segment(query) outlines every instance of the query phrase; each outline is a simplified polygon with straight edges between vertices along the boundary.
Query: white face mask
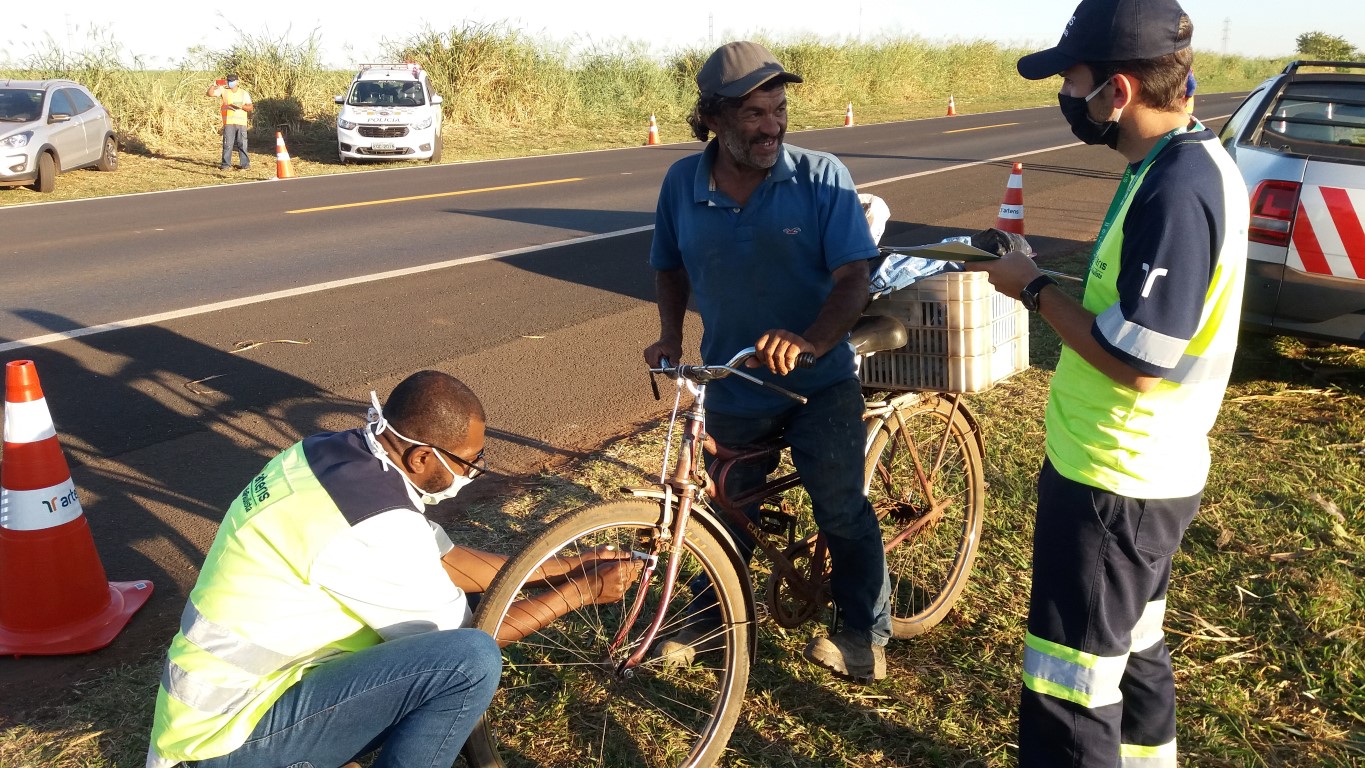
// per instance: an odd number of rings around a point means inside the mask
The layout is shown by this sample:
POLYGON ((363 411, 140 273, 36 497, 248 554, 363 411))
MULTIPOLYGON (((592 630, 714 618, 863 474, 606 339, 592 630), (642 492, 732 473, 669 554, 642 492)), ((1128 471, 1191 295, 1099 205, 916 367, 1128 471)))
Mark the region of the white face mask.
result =
POLYGON ((385 465, 385 472, 390 465, 396 470, 407 486, 408 493, 416 505, 434 505, 448 499, 454 498, 472 479, 455 471, 441 455, 440 450, 429 444, 406 437, 393 428, 384 417, 375 392, 371 391, 372 405, 368 412, 368 420, 363 433, 370 451, 385 465), (405 472, 393 462, 387 451, 376 438, 385 431, 389 431, 399 438, 413 445, 431 447, 435 456, 452 477, 450 485, 438 492, 429 492, 417 486, 405 472))

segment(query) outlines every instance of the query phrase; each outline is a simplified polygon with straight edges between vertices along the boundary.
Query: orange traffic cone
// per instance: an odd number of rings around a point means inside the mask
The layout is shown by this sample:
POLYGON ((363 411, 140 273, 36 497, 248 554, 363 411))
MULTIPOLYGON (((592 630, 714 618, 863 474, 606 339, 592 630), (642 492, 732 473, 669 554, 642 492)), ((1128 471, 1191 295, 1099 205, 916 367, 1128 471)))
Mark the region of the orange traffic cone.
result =
POLYGON ((954 97, 950 95, 946 116, 957 116, 955 105, 954 97))
POLYGON ((659 136, 655 115, 651 114, 649 121, 649 124, 646 145, 659 145, 661 142, 659 136))
POLYGON ((846 127, 850 127, 854 125, 853 111, 852 104, 849 103, 846 110, 844 125, 846 127))
POLYGON ((24 360, 7 363, 3 461, 0 465, 0 655, 56 655, 88 652, 107 646, 151 595, 154 586, 148 581, 107 582, 32 361, 24 360))
POLYGON ((294 178, 296 175, 292 167, 292 163, 283 139, 282 133, 277 131, 276 147, 277 161, 277 179, 283 179, 294 178))
POLYGON ((1022 167, 1022 163, 1014 163, 1004 196, 1000 206, 995 228, 1004 231, 1024 235, 1024 213, 1022 167))

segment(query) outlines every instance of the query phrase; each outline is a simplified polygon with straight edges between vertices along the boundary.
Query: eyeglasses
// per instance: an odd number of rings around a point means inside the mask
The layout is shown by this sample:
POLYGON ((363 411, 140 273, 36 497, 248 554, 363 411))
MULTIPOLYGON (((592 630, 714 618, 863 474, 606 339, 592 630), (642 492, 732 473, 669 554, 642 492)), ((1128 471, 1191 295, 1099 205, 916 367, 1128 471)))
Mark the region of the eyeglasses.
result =
POLYGON ((434 445, 429 446, 455 462, 466 470, 465 476, 469 479, 472 480, 488 472, 484 454, 483 448, 477 454, 473 462, 468 461, 445 449, 434 445))

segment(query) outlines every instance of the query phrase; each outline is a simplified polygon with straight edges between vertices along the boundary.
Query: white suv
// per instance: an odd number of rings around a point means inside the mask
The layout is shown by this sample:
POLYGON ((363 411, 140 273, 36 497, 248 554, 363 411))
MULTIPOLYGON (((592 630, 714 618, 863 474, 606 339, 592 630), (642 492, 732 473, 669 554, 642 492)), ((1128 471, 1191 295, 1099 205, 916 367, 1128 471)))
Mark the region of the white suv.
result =
POLYGON ((441 97, 433 93, 426 73, 415 63, 382 63, 378 64, 362 64, 346 95, 334 97, 335 103, 342 105, 336 121, 339 157, 342 163, 372 159, 404 159, 438 161, 442 153, 441 131, 442 127, 441 97))

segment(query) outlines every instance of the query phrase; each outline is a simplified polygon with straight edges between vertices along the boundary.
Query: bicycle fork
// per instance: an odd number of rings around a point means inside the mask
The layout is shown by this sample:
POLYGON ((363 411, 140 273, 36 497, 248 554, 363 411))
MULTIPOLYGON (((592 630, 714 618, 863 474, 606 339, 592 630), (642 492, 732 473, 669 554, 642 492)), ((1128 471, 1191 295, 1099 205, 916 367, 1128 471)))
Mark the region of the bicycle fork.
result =
MULTIPOLYGON (((695 409, 687 414, 687 423, 674 474, 663 485, 659 530, 665 532, 672 544, 661 588, 660 601, 656 614, 633 652, 615 668, 618 675, 627 676, 645 659, 663 625, 680 569, 686 530, 699 487, 692 476, 692 470, 699 458, 698 453, 701 447, 702 417, 695 409), (676 497, 678 504, 676 514, 672 511, 672 501, 676 497)), ((648 593, 648 584, 657 568, 657 553, 650 566, 642 571, 636 596, 626 620, 608 649, 613 652, 628 642, 630 629, 641 613, 648 593)))

